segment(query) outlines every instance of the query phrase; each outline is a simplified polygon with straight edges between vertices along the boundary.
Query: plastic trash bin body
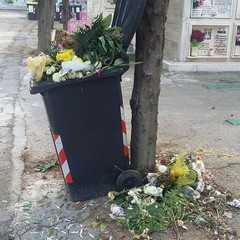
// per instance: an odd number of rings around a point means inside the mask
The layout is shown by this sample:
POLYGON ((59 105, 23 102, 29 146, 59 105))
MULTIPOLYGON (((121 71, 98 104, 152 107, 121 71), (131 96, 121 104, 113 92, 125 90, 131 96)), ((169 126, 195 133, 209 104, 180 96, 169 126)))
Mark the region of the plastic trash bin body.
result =
POLYGON ((56 3, 55 6, 55 7, 54 21, 60 21, 61 19, 61 10, 62 6, 60 4, 56 3))
MULTIPOLYGON (((124 118, 123 105, 121 89, 121 76, 128 68, 119 68, 101 72, 103 73, 98 77, 97 75, 86 78, 69 80, 58 83, 48 81, 37 84, 32 80, 30 90, 31 94, 41 93, 44 101, 54 142, 64 178, 66 184, 72 201, 80 201, 104 195, 117 187, 116 181, 121 172, 129 169, 129 165, 128 150, 126 136, 126 126, 124 118)), ((117 26, 122 27, 124 36, 123 46, 126 51, 135 32, 141 18, 142 13, 147 0, 140 0, 136 1, 128 0, 117 0, 112 26, 117 26)), ((120 187, 130 185, 126 176, 122 175, 122 177, 118 182, 120 187)), ((132 179, 130 175, 131 182, 136 182, 137 178, 132 179)), ((73 10, 78 12, 78 8, 73 10)))
POLYGON ((80 17, 80 13, 82 10, 82 5, 71 5, 70 9, 72 14, 73 12, 76 17, 76 20, 81 20, 80 17))
POLYGON ((80 201, 100 196, 105 195, 112 190, 116 190, 116 180, 121 171, 129 168, 129 162, 124 125, 122 96, 121 89, 121 73, 113 76, 98 77, 95 79, 90 79, 84 82, 72 80, 67 81, 54 88, 41 92, 44 102, 49 121, 54 142, 65 181, 72 201, 80 201))
POLYGON ((37 20, 38 18, 38 2, 26 2, 28 9, 28 20, 37 20))

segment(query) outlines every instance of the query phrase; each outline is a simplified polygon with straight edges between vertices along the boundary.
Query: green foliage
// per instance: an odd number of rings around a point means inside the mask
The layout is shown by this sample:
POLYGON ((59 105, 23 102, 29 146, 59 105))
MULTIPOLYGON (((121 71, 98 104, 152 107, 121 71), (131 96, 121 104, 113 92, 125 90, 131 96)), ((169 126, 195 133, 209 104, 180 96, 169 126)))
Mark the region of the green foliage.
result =
POLYGON ((122 47, 121 42, 122 35, 121 34, 121 29, 116 27, 110 27, 111 21, 111 15, 104 18, 101 13, 98 18, 96 18, 91 27, 87 26, 84 28, 80 28, 73 34, 73 38, 75 43, 73 48, 77 55, 81 57, 85 60, 90 60, 91 62, 102 61, 107 58, 112 60, 105 65, 111 65, 116 58, 126 58, 126 53, 122 47))
POLYGON ((166 192, 166 193, 162 198, 158 198, 155 202, 149 205, 132 205, 132 208, 129 209, 129 205, 128 198, 126 193, 121 193, 115 197, 114 202, 124 208, 125 213, 124 217, 118 218, 118 222, 133 232, 133 234, 136 238, 139 237, 144 237, 144 239, 151 239, 149 235, 152 232, 166 230, 174 219, 179 220, 185 219, 192 215, 194 211, 198 208, 198 203, 191 199, 188 199, 185 195, 180 192, 180 189, 173 189, 166 192))
POLYGON ((195 47, 200 48, 202 44, 201 42, 196 42, 198 41, 194 40, 191 42, 191 48, 195 47))
POLYGON ((50 169, 56 166, 58 162, 58 160, 52 160, 50 161, 42 162, 36 166, 36 170, 41 172, 45 172, 50 169))

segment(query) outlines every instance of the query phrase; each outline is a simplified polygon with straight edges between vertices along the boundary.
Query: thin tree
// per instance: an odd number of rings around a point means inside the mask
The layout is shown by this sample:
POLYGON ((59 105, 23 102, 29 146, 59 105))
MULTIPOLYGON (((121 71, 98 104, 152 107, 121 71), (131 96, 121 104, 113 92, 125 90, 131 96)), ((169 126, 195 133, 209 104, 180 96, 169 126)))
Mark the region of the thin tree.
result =
POLYGON ((42 52, 48 48, 50 48, 49 47, 51 43, 51 35, 54 23, 54 16, 55 4, 55 0, 38 0, 38 47, 38 51, 39 53, 42 52))
POLYGON ((158 106, 160 90, 160 80, 162 69, 165 32, 165 24, 167 17, 167 12, 170 0, 148 0, 140 23, 136 35, 136 54, 135 58, 136 62, 143 62, 143 64, 137 65, 135 66, 134 79, 134 85, 132 95, 130 102, 132 113, 131 153, 131 160, 133 168, 137 169, 142 168, 149 168, 155 163, 158 120, 158 106))
POLYGON ((69 0, 63 0, 62 3, 62 16, 63 26, 63 30, 67 30, 69 17, 69 0))

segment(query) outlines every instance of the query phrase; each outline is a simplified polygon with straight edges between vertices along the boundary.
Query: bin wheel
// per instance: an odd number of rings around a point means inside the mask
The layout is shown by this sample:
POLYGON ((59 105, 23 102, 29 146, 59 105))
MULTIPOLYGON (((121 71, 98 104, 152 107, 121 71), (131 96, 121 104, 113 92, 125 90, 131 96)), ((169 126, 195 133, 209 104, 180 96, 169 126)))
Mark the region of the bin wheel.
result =
POLYGON ((117 189, 118 191, 122 191, 124 189, 128 189, 141 186, 143 184, 143 180, 141 175, 137 171, 133 170, 128 170, 124 171, 118 176, 116 184, 117 185, 117 189))

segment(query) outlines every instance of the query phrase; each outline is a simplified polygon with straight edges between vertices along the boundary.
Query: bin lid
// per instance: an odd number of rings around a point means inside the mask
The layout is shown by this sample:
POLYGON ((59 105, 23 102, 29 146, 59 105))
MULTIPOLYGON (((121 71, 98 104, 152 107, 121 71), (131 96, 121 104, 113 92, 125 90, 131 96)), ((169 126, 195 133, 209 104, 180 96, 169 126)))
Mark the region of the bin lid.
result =
POLYGON ((39 3, 37 2, 26 2, 27 5, 37 5, 39 3))
POLYGON ((115 27, 113 26, 121 27, 124 35, 123 44, 124 49, 127 50, 127 49, 130 44, 135 32, 136 32, 138 26, 142 16, 147 0, 117 0, 113 18, 112 26, 115 27))

